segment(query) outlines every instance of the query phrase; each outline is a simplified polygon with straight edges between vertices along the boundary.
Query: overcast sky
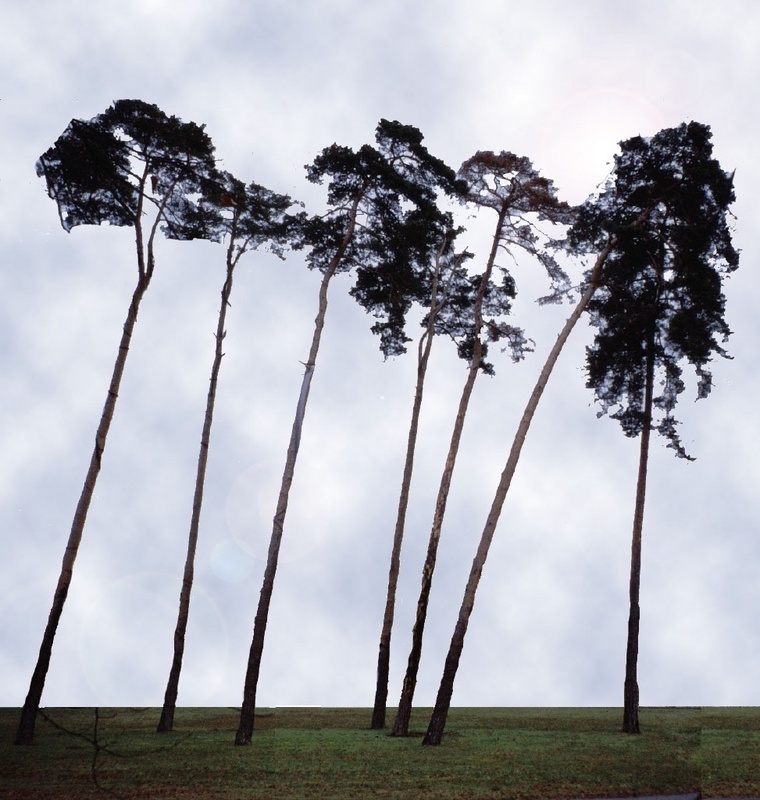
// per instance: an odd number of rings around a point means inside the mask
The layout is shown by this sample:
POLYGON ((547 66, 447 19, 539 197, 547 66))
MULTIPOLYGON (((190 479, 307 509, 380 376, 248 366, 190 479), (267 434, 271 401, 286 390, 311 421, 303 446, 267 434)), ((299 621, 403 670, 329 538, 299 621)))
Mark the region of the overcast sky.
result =
MULTIPOLYGON (((644 534, 639 676, 642 705, 752 705, 760 703, 758 484, 758 280, 760 7, 754 0, 643 0, 627 4, 596 0, 387 0, 373 4, 351 0, 134 0, 130 3, 0 0, 0 705, 20 706, 27 691, 136 276, 133 233, 126 229, 81 227, 66 235, 33 165, 73 118, 89 119, 120 98, 139 98, 187 121, 205 124, 226 170, 320 208, 325 190, 305 183, 303 166, 333 141, 354 148, 371 141, 381 117, 419 126, 431 151, 455 167, 478 150, 508 150, 530 157, 570 203, 580 203, 606 178, 618 141, 694 119, 712 126, 715 155, 726 170, 736 169, 735 244, 743 250, 740 268, 726 285, 731 361, 715 362, 713 394, 696 404, 693 380, 677 409, 681 436, 696 462, 680 461, 654 440, 644 534)), ((156 275, 140 312, 116 412, 43 696, 44 705, 161 705, 167 676, 223 272, 223 247, 159 241, 156 275)), ((455 688, 454 705, 622 705, 631 531, 638 449, 613 420, 597 418, 583 374, 583 354, 591 336, 584 320, 564 352, 534 421, 484 574, 455 688)), ((390 548, 414 382, 413 355, 383 362, 368 318, 348 295, 351 278, 335 278, 292 491, 257 697, 259 705, 371 705, 390 548)), ((211 447, 180 705, 238 705, 279 481, 314 318, 318 280, 297 254, 284 261, 253 253, 240 260, 233 294, 211 447)), ((519 366, 495 352, 496 375, 477 382, 441 540, 416 702, 432 705, 471 559, 524 403, 569 307, 539 308, 533 301, 546 290, 533 265, 521 259, 513 269, 520 293, 514 319, 536 342, 536 352, 519 366)), ((466 369, 447 342, 439 341, 430 368, 394 630, 389 704, 398 700, 437 485, 466 369)), ((480 270, 487 252, 488 217, 473 223, 468 242, 480 270)), ((585 266, 570 263, 576 281, 585 266)))

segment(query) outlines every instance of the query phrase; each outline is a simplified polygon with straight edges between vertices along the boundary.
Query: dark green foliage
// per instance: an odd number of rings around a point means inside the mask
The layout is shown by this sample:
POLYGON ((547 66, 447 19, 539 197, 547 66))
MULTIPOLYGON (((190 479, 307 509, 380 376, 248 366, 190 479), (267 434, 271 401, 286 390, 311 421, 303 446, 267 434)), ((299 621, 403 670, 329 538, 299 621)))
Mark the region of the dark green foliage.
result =
POLYGON ((138 206, 138 198, 129 179, 129 155, 127 143, 116 139, 100 115, 88 123, 80 120, 73 120, 56 142, 36 163, 37 175, 46 178, 49 196, 57 202, 62 227, 68 232, 77 225, 109 223, 118 226, 133 226, 138 206))
POLYGON ((381 339, 381 349, 386 357, 403 353, 410 338, 405 334, 405 322, 409 310, 415 302, 427 305, 430 297, 431 263, 443 240, 452 235, 453 223, 450 215, 439 209, 438 194, 455 194, 463 189, 453 170, 431 155, 422 144, 422 134, 414 127, 381 119, 376 130, 376 147, 364 145, 357 151, 336 144, 324 149, 307 168, 307 179, 318 184, 329 178, 327 197, 330 210, 326 215, 312 218, 304 224, 304 241, 309 246, 308 265, 324 272, 342 247, 339 272, 355 270, 356 282, 350 293, 363 307, 381 320, 371 328, 381 339), (346 243, 345 236, 355 219, 354 233, 346 243))
POLYGON ((415 302, 425 304, 429 298, 431 270, 425 260, 432 251, 434 244, 425 234, 431 234, 435 231, 423 223, 423 239, 417 240, 415 231, 410 230, 416 224, 416 220, 406 221, 399 227, 384 256, 368 266, 359 266, 356 271, 356 279, 350 293, 365 310, 373 314, 379 321, 373 324, 371 330, 380 337, 380 348, 385 357, 401 355, 407 351, 406 345, 411 339, 405 332, 407 314, 415 302))
POLYGON ((57 203, 62 226, 68 231, 78 225, 107 223, 118 226, 134 226, 139 224, 146 202, 156 206, 169 233, 183 224, 189 196, 199 190, 201 179, 214 170, 213 146, 203 127, 165 115, 157 106, 137 100, 119 100, 103 113, 88 121, 73 120, 56 142, 36 163, 37 174, 45 177, 49 194, 57 203))
POLYGON ((738 267, 738 254, 732 244, 727 210, 734 198, 732 179, 712 156, 710 128, 695 122, 662 131, 650 139, 636 137, 621 143, 621 152, 615 159, 613 176, 599 197, 584 204, 569 239, 574 250, 599 248, 609 235, 616 235, 620 241, 607 260, 602 283, 587 308, 597 332, 593 345, 587 349, 587 385, 594 390, 603 415, 613 409, 612 417, 620 422, 626 436, 638 436, 646 422, 644 399, 648 355, 653 355, 660 388, 653 401, 661 416, 654 426, 681 458, 687 456, 677 434, 673 410, 685 387, 681 363, 685 360, 693 365, 698 379, 697 396, 704 399, 713 385, 707 366, 714 354, 728 357, 722 345, 731 333, 724 319, 725 299, 721 289, 722 277, 738 267))
POLYGON ((165 231, 167 237, 185 240, 201 238, 220 243, 225 238, 230 239, 235 263, 242 253, 267 245, 269 250, 282 257, 288 246, 301 246, 301 231, 305 217, 304 213, 288 214, 294 203, 289 196, 276 193, 254 182, 247 185, 227 172, 216 170, 203 178, 198 199, 187 199, 182 219, 183 223, 165 231))

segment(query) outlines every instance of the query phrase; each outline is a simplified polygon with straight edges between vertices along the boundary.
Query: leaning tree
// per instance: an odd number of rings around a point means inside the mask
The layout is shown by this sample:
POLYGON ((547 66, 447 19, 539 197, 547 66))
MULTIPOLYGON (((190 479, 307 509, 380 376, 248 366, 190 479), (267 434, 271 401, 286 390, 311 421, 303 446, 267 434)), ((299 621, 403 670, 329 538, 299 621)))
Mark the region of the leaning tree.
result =
MULTIPOLYGON (((435 705, 423 743, 439 745, 443 734, 474 600, 490 547, 532 419, 557 360, 571 332, 598 292, 609 293, 617 281, 618 264, 633 261, 641 269, 650 269, 649 258, 643 260, 639 242, 659 243, 653 252, 677 252, 687 265, 702 261, 704 266, 724 261, 731 270, 736 267, 738 257, 731 247, 725 217, 726 209, 733 196, 729 179, 710 158, 709 128, 693 123, 662 131, 650 140, 639 137, 621 143, 621 153, 616 156, 612 174, 603 192, 585 203, 568 235, 569 248, 577 254, 597 252, 593 267, 587 272, 581 297, 552 347, 523 413, 489 511, 468 578, 447 655, 435 705), (690 250, 697 242, 697 228, 707 233, 703 241, 706 251, 690 250)), ((717 279, 713 269, 699 268, 698 273, 709 282, 717 279)), ((679 441, 666 414, 664 432, 672 431, 671 444, 679 441)), ((685 340, 689 340, 690 332, 684 329, 680 335, 685 340)))
POLYGON ((250 744, 254 725, 255 700, 268 618, 290 492, 300 445, 302 427, 328 306, 328 289, 333 277, 359 267, 366 269, 383 264, 397 267, 398 291, 390 294, 384 302, 386 316, 395 323, 411 304, 407 294, 419 278, 404 259, 388 259, 388 253, 404 252, 411 257, 427 250, 409 237, 421 229, 410 225, 410 217, 417 213, 435 220, 442 216, 437 206, 437 191, 441 185, 453 185, 455 178, 453 171, 429 153, 422 143, 422 135, 417 128, 382 119, 376 129, 376 147, 364 145, 357 151, 336 144, 324 149, 307 168, 307 179, 318 184, 329 178, 327 194, 328 208, 326 213, 307 220, 303 226, 301 243, 308 248, 308 266, 322 272, 317 314, 294 419, 277 503, 247 665, 240 718, 234 743, 241 745, 250 744))
POLYGON ((35 721, 51 657, 54 639, 71 583, 74 565, 101 464, 139 307, 153 277, 155 266, 154 241, 160 228, 169 233, 183 225, 194 195, 199 191, 202 179, 214 170, 213 144, 201 126, 168 116, 156 106, 137 100, 119 100, 103 113, 89 120, 73 120, 56 142, 36 163, 37 174, 46 180, 48 194, 56 201, 62 227, 69 233, 75 226, 108 224, 134 228, 137 262, 137 282, 128 310, 89 465, 63 557, 60 574, 16 736, 16 744, 32 744, 35 721))
POLYGON ((423 569, 410 650, 397 713, 393 727, 393 736, 408 735, 432 582, 445 513, 467 412, 477 376, 482 371, 493 375, 494 367, 485 360, 490 343, 505 341, 511 346, 514 361, 520 359, 526 350, 527 342, 522 331, 506 321, 516 292, 514 280, 508 270, 496 263, 501 250, 513 257, 520 249, 538 258, 550 275, 554 293, 559 294, 565 287, 566 277, 554 258, 546 248, 547 240, 538 227, 540 222, 565 223, 570 220, 571 209, 558 199, 552 182, 540 176, 529 159, 507 152, 495 153, 477 152, 461 166, 458 175, 467 187, 462 200, 478 208, 490 208, 497 215, 484 273, 470 276, 468 289, 460 294, 459 302, 449 302, 440 312, 434 324, 455 338, 460 356, 468 362, 468 368, 457 411, 438 491, 423 569))
POLYGON ((186 557, 183 572, 177 619, 173 640, 173 656, 157 733, 172 731, 184 651, 190 604, 211 431, 219 375, 224 354, 223 345, 226 334, 226 317, 233 285, 234 271, 243 253, 266 246, 280 257, 298 226, 298 218, 287 213, 293 204, 290 197, 278 194, 255 183, 247 185, 226 172, 220 172, 203 181, 201 196, 187 212, 184 226, 177 226, 169 232, 172 238, 187 239, 200 237, 219 242, 227 239, 225 280, 222 287, 215 339, 215 344, 197 465, 186 557))
POLYGON ((738 252, 733 248, 727 214, 734 197, 732 176, 724 172, 712 155, 711 133, 708 126, 694 122, 662 131, 650 139, 636 137, 625 142, 616 163, 617 184, 581 215, 575 241, 593 241, 623 224, 625 212, 619 203, 622 194, 636 195, 639 205, 656 203, 645 225, 626 233, 622 244, 608 259, 607 278, 587 306, 592 325, 598 330, 591 346, 587 348, 587 381, 601 407, 598 416, 608 414, 619 422, 626 437, 641 437, 633 521, 624 697, 623 732, 639 733, 639 691, 637 674, 640 610, 641 548, 651 431, 658 431, 678 457, 690 459, 678 436, 674 411, 678 398, 684 392, 683 363, 691 364, 697 376, 697 398, 706 398, 713 383, 707 365, 715 355, 728 357, 722 345, 731 333, 724 317, 723 278, 738 267, 738 252))
POLYGON ((390 666, 391 640, 403 543, 427 370, 436 333, 441 333, 439 319, 447 305, 463 301, 471 286, 465 264, 472 254, 466 251, 458 253, 454 246, 456 238, 464 229, 453 227, 453 219, 446 213, 442 227, 417 215, 408 221, 411 226, 419 227, 419 235, 401 239, 402 252, 393 253, 386 263, 374 268, 357 268, 357 282, 350 292, 363 307, 381 318, 371 329, 381 337, 381 349, 386 358, 406 352, 407 337, 404 329, 407 307, 392 302, 388 307, 389 298, 404 297, 410 302, 414 299, 427 309, 422 323, 423 331, 417 342, 416 380, 392 545, 385 603, 379 644, 375 696, 371 721, 371 729, 381 729, 385 727, 390 666), (397 278, 399 266, 403 269, 416 268, 417 280, 409 282, 406 290, 402 291, 397 278), (408 251, 409 239, 425 243, 419 259, 411 258, 408 251), (419 265, 425 265, 426 256, 429 264, 419 271, 419 265))

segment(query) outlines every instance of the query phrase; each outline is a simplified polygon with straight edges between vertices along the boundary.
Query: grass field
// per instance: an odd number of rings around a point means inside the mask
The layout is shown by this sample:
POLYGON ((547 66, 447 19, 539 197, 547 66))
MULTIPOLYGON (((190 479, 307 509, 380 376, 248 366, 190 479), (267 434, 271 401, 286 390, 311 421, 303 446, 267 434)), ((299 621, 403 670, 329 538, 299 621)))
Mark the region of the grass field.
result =
POLYGON ((50 798, 128 798, 328 800, 363 798, 453 800, 457 798, 572 798, 617 797, 702 791, 705 797, 760 796, 760 708, 646 708, 641 710, 642 736, 620 734, 620 709, 588 708, 477 708, 452 710, 441 747, 420 746, 430 709, 417 709, 411 723, 415 735, 400 740, 369 728, 369 709, 262 709, 257 717, 253 743, 247 748, 232 745, 239 714, 234 709, 178 708, 173 734, 155 735, 158 709, 46 709, 38 724, 34 747, 13 746, 19 709, 0 709, 0 796, 5 800, 39 800, 50 798))

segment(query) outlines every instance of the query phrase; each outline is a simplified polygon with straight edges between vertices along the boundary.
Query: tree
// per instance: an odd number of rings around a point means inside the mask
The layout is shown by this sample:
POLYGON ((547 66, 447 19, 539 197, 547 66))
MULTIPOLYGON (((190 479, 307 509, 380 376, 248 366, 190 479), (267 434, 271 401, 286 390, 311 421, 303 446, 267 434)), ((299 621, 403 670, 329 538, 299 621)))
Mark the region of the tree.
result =
POLYGON ((227 237, 226 275, 222 290, 215 339, 215 346, 198 460, 186 559, 184 567, 177 622, 173 639, 173 657, 157 732, 172 731, 184 650, 192 587, 210 438, 218 379, 222 361, 227 309, 230 304, 234 271, 242 255, 248 251, 269 243, 270 249, 281 256, 294 227, 295 218, 286 213, 293 203, 289 197, 277 194, 255 183, 246 186, 228 173, 221 172, 204 183, 205 196, 187 217, 186 225, 173 232, 173 238, 195 238, 201 231, 207 239, 219 241, 227 237))
MULTIPOLYGON (((697 376, 697 399, 706 398, 713 384, 707 366, 714 354, 728 357, 722 345, 731 333, 726 322, 722 278, 738 267, 738 254, 733 247, 726 213, 734 198, 732 179, 711 156, 710 128, 694 122, 660 132, 649 141, 638 136, 625 143, 617 162, 618 181, 631 194, 640 193, 644 203, 654 194, 659 197, 646 225, 627 234, 623 245, 609 258, 608 279, 587 306, 590 318, 597 331, 592 345, 587 348, 587 382, 601 406, 598 416, 608 414, 619 422, 626 437, 641 437, 633 521, 624 697, 623 732, 640 733, 637 668, 640 614, 639 604, 642 536, 651 431, 658 431, 678 457, 691 460, 679 438, 673 413, 679 396, 685 389, 682 363, 691 363, 697 376)), ((600 198, 597 211, 590 215, 588 233, 594 239, 598 230, 620 225, 619 186, 614 194, 600 198)))
MULTIPOLYGON (((649 141, 637 137, 621 144, 621 153, 616 157, 612 176, 600 197, 591 199, 581 208, 568 236, 569 248, 576 253, 599 252, 594 264, 586 276, 583 293, 551 350, 523 413, 492 503, 471 568, 447 655, 434 709, 423 743, 431 745, 440 744, 450 706, 455 679, 478 586, 497 524, 535 411, 561 351, 575 325, 598 291, 609 291, 606 287, 615 283, 618 261, 626 262, 641 240, 656 243, 659 234, 671 236, 688 216, 663 225, 669 214, 664 209, 683 203, 690 207, 691 222, 700 219, 714 235, 713 241, 719 255, 735 266, 735 255, 726 236, 723 217, 714 213, 714 199, 725 208, 729 196, 717 176, 717 165, 705 159, 709 154, 709 129, 692 123, 693 127, 665 130, 649 141), (701 149, 687 142, 691 136, 703 139, 701 149), (712 176, 699 191, 699 174, 712 176), (719 192, 712 200, 709 192, 719 192), (704 204, 704 211, 700 211, 699 202, 704 204)), ((664 248, 672 247, 666 238, 664 248)), ((682 336, 688 339, 689 333, 684 330, 682 336)))
MULTIPOLYGON (((447 220, 447 228, 442 232, 439 248, 431 256, 432 264, 428 271, 426 291, 429 295, 427 313, 422 323, 424 330, 417 343, 417 358, 416 381, 392 546, 385 603, 379 644, 376 686, 371 723, 371 729, 381 729, 385 727, 390 666, 390 650, 401 555, 415 456, 419 422, 421 414, 425 380, 438 318, 445 305, 463 292, 469 284, 464 264, 472 255, 467 252, 456 253, 453 248, 455 238, 462 232, 462 228, 454 229, 451 222, 447 220)), ((357 282, 351 293, 366 307, 373 307, 372 299, 377 298, 376 303, 381 306, 389 294, 383 282, 389 270, 357 270, 357 282)), ((373 325, 373 330, 383 336, 381 348, 386 356, 406 351, 400 336, 391 336, 393 319, 373 325)))
POLYGON ((480 208, 491 208, 497 213, 497 219, 484 273, 470 277, 469 291, 459 304, 450 303, 441 310, 437 323, 457 339, 459 355, 468 361, 468 369, 457 412, 438 492, 423 570, 409 657, 393 732, 396 737, 408 735, 413 699, 421 655, 424 630, 438 549, 447 502, 467 411, 476 379, 480 371, 493 374, 493 366, 485 361, 489 343, 507 340, 511 346, 514 361, 522 357, 527 344, 522 331, 505 322, 517 290, 509 271, 500 267, 501 282, 492 279, 497 257, 501 248, 511 254, 513 248, 523 249, 540 260, 547 270, 558 293, 567 279, 554 259, 540 244, 540 236, 536 225, 537 221, 567 222, 570 209, 566 204, 558 201, 551 181, 541 178, 528 159, 509 153, 478 152, 461 166, 458 175, 467 184, 466 201, 480 208))
POLYGON ((437 218, 436 193, 438 186, 454 182, 455 174, 422 145, 422 134, 414 127, 381 119, 376 130, 376 148, 366 144, 357 151, 335 144, 323 150, 307 168, 307 179, 318 184, 329 176, 328 193, 329 209, 325 215, 312 217, 303 227, 303 244, 309 248, 308 265, 322 272, 317 316, 298 400, 280 488, 246 671, 240 720, 234 743, 241 745, 250 744, 253 730, 256 693, 268 617, 291 486, 298 454, 304 417, 327 311, 329 283, 336 274, 360 267, 367 269, 384 264, 399 268, 395 275, 399 289, 383 302, 391 329, 396 329, 411 301, 407 297, 410 283, 415 285, 417 273, 404 259, 388 258, 388 254, 414 254, 417 245, 410 232, 422 230, 409 223, 415 213, 437 218))
POLYGON ((138 100, 119 100, 103 113, 88 121, 73 120, 51 148, 42 155, 36 165, 37 174, 45 178, 49 196, 56 201, 62 227, 68 232, 78 225, 98 225, 104 223, 135 228, 138 280, 130 303, 91 458, 73 520, 49 616, 17 731, 16 744, 33 743, 35 721, 50 661, 55 635, 68 593, 78 550, 99 471, 140 304, 153 276, 155 266, 154 239, 160 227, 169 235, 184 224, 190 196, 198 191, 201 179, 214 169, 213 144, 201 126, 167 116, 157 107, 138 100), (153 211, 152 222, 147 215, 149 209, 153 211))

